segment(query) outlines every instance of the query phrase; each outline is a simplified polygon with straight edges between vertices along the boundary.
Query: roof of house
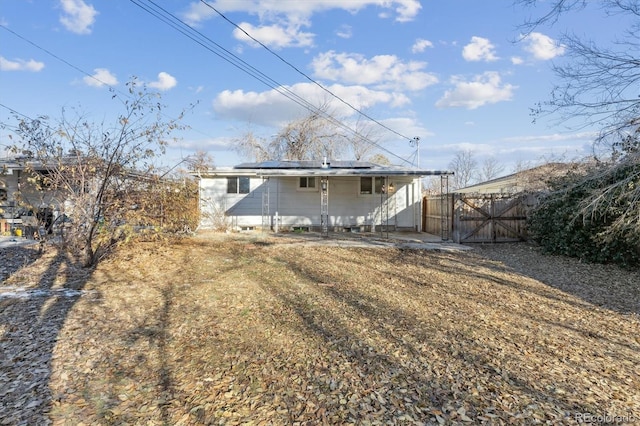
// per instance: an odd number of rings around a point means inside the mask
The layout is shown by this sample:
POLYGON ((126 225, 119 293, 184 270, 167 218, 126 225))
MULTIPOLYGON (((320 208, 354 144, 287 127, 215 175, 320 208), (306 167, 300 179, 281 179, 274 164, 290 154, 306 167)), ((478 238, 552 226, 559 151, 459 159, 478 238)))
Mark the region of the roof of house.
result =
POLYGON ((385 166, 373 163, 360 161, 314 161, 310 160, 300 161, 285 160, 279 161, 272 160, 254 163, 243 163, 231 168, 217 168, 192 174, 204 177, 214 177, 248 175, 253 175, 261 177, 292 176, 409 176, 449 175, 454 173, 450 171, 410 169, 398 166, 385 166))
POLYGON ((456 193, 498 193, 513 194, 528 191, 542 191, 548 189, 548 180, 552 178, 563 176, 571 171, 576 169, 577 165, 574 163, 568 163, 552 162, 504 176, 452 191, 456 193))
POLYGON ((12 175, 14 171, 33 170, 44 170, 47 168, 41 163, 33 160, 32 156, 20 155, 15 156, 0 158, 0 176, 5 175, 12 175))

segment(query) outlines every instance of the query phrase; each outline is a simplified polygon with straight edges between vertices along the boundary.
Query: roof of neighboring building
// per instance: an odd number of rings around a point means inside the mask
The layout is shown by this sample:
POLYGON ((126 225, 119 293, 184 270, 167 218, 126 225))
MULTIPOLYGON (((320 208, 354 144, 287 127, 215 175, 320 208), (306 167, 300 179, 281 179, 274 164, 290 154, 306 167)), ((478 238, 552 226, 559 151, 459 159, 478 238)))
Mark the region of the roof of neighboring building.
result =
POLYGON ((454 174, 450 171, 430 170, 421 170, 406 168, 398 166, 385 166, 373 163, 360 161, 328 161, 324 162, 318 161, 295 161, 284 160, 280 161, 267 161, 255 163, 243 163, 231 168, 217 168, 199 172, 192 172, 192 174, 207 177, 253 175, 261 177, 280 176, 416 176, 445 175, 454 174))
POLYGON ((526 191, 542 191, 548 189, 548 179, 564 176, 571 171, 576 169, 577 165, 574 163, 561 163, 555 162, 545 164, 504 176, 452 191, 456 193, 493 193, 514 194, 526 191))

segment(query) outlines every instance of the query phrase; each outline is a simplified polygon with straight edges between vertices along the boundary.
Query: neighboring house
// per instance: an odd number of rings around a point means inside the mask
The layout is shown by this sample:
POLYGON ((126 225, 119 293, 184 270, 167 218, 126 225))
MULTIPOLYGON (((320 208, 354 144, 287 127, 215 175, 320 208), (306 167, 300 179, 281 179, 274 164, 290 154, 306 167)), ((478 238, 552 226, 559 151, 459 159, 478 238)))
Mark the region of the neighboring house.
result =
POLYGON ((548 163, 533 168, 452 191, 452 193, 446 195, 426 196, 424 200, 424 209, 423 226, 427 232, 442 235, 443 239, 451 239, 458 243, 475 243, 517 241, 527 240, 527 217, 531 209, 537 205, 540 195, 549 190, 549 179, 560 178, 572 172, 579 172, 582 165, 570 163, 548 163))
POLYGON ((512 195, 526 192, 533 193, 548 190, 547 183, 549 179, 562 177, 568 174, 569 172, 578 170, 581 164, 571 163, 552 162, 521 171, 508 175, 452 191, 459 194, 493 194, 512 195))
POLYGON ((192 174, 199 178, 201 219, 200 228, 244 230, 265 229, 292 231, 303 230, 328 232, 345 231, 373 232, 382 230, 393 231, 421 231, 421 176, 451 174, 446 171, 414 170, 400 167, 384 166, 366 162, 350 161, 321 162, 317 161, 268 161, 257 163, 244 163, 231 168, 218 168, 192 174))
POLYGON ((26 155, 0 159, 0 234, 7 234, 17 229, 23 229, 24 225, 35 226, 38 222, 46 227, 51 227, 54 211, 58 208, 56 191, 46 190, 46 179, 42 179, 48 174, 47 168, 32 161, 26 155), (36 184, 37 180, 41 184, 36 184))

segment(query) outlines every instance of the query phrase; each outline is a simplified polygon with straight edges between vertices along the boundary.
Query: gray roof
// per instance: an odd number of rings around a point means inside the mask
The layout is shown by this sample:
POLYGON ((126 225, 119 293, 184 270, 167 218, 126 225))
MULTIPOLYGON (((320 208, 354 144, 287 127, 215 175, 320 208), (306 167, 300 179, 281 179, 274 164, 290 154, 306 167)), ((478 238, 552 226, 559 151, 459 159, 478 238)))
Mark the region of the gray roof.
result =
POLYGON ((253 175, 262 177, 279 176, 418 176, 449 175, 454 173, 450 171, 430 170, 423 170, 411 169, 398 166, 384 166, 368 162, 356 161, 329 161, 325 162, 308 160, 302 161, 267 161, 255 163, 242 163, 232 168, 214 169, 199 173, 204 176, 216 176, 253 175))
POLYGON ((579 163, 571 163, 551 162, 520 171, 466 187, 457 189, 451 192, 460 193, 508 193, 513 194, 525 191, 542 191, 548 189, 548 179, 564 176, 571 170, 579 170, 579 163))
POLYGON ((373 167, 379 166, 373 163, 358 161, 348 161, 336 160, 328 162, 324 162, 312 160, 271 160, 267 161, 254 163, 243 163, 235 166, 234 168, 241 169, 316 169, 321 168, 344 169, 369 169, 373 167))

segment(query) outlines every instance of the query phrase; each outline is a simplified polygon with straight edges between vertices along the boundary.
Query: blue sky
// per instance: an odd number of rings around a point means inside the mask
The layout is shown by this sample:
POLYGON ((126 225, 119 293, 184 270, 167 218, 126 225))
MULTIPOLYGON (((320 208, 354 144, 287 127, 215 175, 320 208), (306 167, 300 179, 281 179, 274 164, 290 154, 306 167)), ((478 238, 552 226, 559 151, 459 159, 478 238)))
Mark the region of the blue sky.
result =
MULTIPOLYGON (((552 27, 539 28, 523 39, 521 25, 527 17, 543 12, 515 7, 508 1, 451 0, 445 1, 389 0, 221 0, 208 2, 229 21, 202 2, 170 0, 101 1, 95 0, 0 0, 0 105, 0 119, 6 123, 11 115, 7 107, 32 118, 41 115, 59 117, 62 108, 77 107, 98 120, 117 114, 119 105, 111 100, 108 85, 125 93, 125 84, 133 75, 162 94, 168 116, 175 117, 191 104, 198 103, 184 118, 190 129, 182 132, 161 161, 170 165, 199 149, 211 153, 217 166, 233 165, 246 160, 233 151, 234 141, 250 130, 267 139, 283 125, 309 113, 275 89, 282 85, 314 106, 329 103, 334 115, 353 129, 361 111, 371 118, 370 127, 384 154, 397 164, 403 158, 415 163, 415 148, 408 139, 420 137, 420 168, 445 170, 457 150, 472 150, 478 161, 494 156, 509 172, 519 163, 537 164, 544 158, 573 158, 589 154, 593 134, 589 129, 569 128, 548 118, 533 124, 530 110, 537 102, 547 100, 556 78, 550 65, 566 60, 564 47, 558 41, 564 31, 587 35, 597 41, 606 39, 618 23, 600 16, 597 9, 571 14, 552 27), (154 4, 165 9, 164 19, 178 18, 198 32, 189 38, 140 7, 153 8, 154 4), (218 56, 212 41, 271 81, 271 87, 218 56), (237 25, 271 50, 256 44, 228 21, 237 25), (191 38, 205 36, 208 50, 191 38)), ((0 130, 0 144, 8 144, 8 130, 0 130)))

